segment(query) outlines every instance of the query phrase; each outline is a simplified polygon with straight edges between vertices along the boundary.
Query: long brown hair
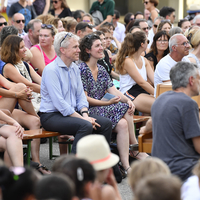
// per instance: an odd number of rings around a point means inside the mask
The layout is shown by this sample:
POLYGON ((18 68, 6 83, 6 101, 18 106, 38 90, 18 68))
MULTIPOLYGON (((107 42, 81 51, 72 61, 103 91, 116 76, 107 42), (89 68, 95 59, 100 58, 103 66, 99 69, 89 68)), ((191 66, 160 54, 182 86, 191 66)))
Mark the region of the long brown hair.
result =
POLYGON ((141 47, 141 43, 145 43, 146 37, 145 33, 142 31, 138 31, 134 33, 128 33, 125 38, 124 41, 121 46, 121 50, 120 48, 115 64, 116 62, 116 69, 121 73, 124 67, 124 63, 125 59, 127 56, 131 56, 136 52, 137 52, 140 47, 141 47))

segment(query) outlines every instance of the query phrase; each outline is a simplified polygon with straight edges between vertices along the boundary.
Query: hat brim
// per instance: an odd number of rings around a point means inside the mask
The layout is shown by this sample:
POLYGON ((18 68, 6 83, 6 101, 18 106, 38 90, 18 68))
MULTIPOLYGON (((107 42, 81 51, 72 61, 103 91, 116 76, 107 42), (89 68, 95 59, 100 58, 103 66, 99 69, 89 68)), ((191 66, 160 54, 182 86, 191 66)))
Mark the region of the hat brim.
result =
POLYGON ((188 14, 192 14, 199 13, 200 11, 200 10, 188 10, 187 12, 188 14))
POLYGON ((119 161, 119 157, 116 155, 112 153, 111 154, 111 155, 109 159, 104 161, 93 164, 92 164, 95 170, 98 171, 110 168, 117 164, 119 161))

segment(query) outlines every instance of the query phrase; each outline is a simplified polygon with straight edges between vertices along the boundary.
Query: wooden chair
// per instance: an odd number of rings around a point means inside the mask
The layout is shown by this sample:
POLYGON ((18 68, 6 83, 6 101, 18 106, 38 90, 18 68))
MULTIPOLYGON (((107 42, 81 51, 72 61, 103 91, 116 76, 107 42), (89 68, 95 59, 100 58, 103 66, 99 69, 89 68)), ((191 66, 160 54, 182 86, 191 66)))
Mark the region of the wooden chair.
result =
POLYGON ((27 141, 27 165, 30 165, 30 161, 31 147, 31 143, 32 139, 45 138, 49 138, 49 159, 53 159, 51 158, 54 157, 53 152, 52 154, 53 150, 53 147, 52 142, 53 144, 52 137, 58 136, 61 134, 57 132, 55 132, 47 131, 43 129, 37 129, 35 130, 28 130, 24 132, 24 134, 23 141, 27 141))
POLYGON ((152 145, 153 138, 152 137, 152 132, 145 134, 140 134, 138 137, 139 148, 139 152, 142 152, 151 153, 152 145))

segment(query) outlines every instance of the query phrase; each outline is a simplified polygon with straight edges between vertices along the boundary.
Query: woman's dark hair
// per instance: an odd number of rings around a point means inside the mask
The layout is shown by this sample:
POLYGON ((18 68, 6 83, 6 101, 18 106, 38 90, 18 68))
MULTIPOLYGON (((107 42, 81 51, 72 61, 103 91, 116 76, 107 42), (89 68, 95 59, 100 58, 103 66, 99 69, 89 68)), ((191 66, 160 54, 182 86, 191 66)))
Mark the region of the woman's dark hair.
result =
POLYGON ((96 34, 98 36, 104 35, 105 37, 105 33, 102 31, 98 31, 100 30, 94 32, 94 34, 96 34))
POLYGON ((96 176, 95 171, 93 167, 89 162, 84 159, 81 159, 76 158, 72 159, 67 159, 66 161, 64 160, 61 162, 59 168, 57 168, 56 172, 63 173, 69 177, 73 182, 75 184, 76 196, 80 197, 78 198, 83 198, 85 197, 85 193, 84 188, 85 190, 85 184, 87 184, 89 182, 94 182, 96 176))
POLYGON ((178 27, 182 28, 182 24, 185 22, 190 21, 187 19, 181 19, 178 23, 178 27))
POLYGON ((130 29, 134 26, 135 20, 131 20, 127 25, 126 27, 125 34, 129 33, 130 29))
POLYGON ((126 14, 124 18, 125 26, 127 26, 127 25, 130 21, 130 17, 135 14, 132 13, 130 12, 126 14))
POLYGON ((168 20, 164 20, 163 22, 162 20, 158 26, 157 31, 161 31, 164 25, 167 23, 171 26, 169 27, 172 27, 172 25, 168 20))
POLYGON ((31 169, 27 168, 19 167, 15 167, 10 170, 7 167, 3 166, 1 167, 0 168, 0 187, 2 191, 2 195, 4 200, 10 200, 12 199, 23 200, 29 195, 33 195, 36 182, 37 182, 38 178, 35 173, 31 169))
POLYGON ((99 27, 101 28, 108 28, 110 30, 111 25, 113 28, 113 32, 115 29, 115 28, 113 24, 109 22, 106 22, 99 27))
POLYGON ((89 60, 90 56, 86 51, 86 49, 91 50, 92 44, 93 46, 94 41, 99 40, 100 40, 100 37, 94 34, 90 34, 88 35, 87 35, 81 40, 80 45, 79 47, 81 51, 80 54, 80 60, 85 61, 83 62, 87 62, 89 60))
MULTIPOLYGON (((153 41, 152 43, 150 52, 153 52, 154 55, 157 55, 158 54, 156 42, 160 37, 164 36, 165 37, 166 36, 169 42, 170 37, 167 33, 166 31, 161 31, 157 32, 154 36, 153 41)), ((169 45, 168 47, 164 52, 163 57, 169 53, 169 45)))
POLYGON ((59 0, 63 3, 61 3, 61 8, 69 8, 67 4, 66 0, 59 0))
POLYGON ((24 40, 20 37, 15 35, 11 35, 7 37, 4 41, 1 48, 1 60, 5 62, 6 63, 17 64, 20 60, 19 53, 20 43, 24 40))

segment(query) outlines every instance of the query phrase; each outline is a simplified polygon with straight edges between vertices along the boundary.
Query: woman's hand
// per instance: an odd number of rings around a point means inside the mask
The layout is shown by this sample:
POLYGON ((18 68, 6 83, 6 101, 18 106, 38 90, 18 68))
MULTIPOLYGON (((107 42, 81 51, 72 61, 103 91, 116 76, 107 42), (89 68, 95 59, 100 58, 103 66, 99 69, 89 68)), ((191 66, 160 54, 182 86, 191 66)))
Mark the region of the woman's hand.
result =
POLYGON ((118 103, 121 99, 122 98, 118 96, 116 97, 115 97, 109 100, 109 105, 118 103))
POLYGON ((23 139, 24 129, 24 127, 23 129, 19 123, 15 121, 12 125, 16 127, 16 131, 15 132, 16 134, 19 138, 23 139))
POLYGON ((129 105, 128 114, 130 115, 134 115, 135 110, 135 106, 131 100, 128 100, 127 103, 129 105))
POLYGON ((92 124, 94 130, 95 129, 96 131, 96 126, 100 127, 100 125, 94 121, 96 121, 96 119, 95 118, 89 117, 84 117, 84 119, 88 121, 92 124))
POLYGON ((31 101, 32 97, 32 90, 28 87, 24 89, 17 93, 17 98, 28 101, 29 103, 31 101))

